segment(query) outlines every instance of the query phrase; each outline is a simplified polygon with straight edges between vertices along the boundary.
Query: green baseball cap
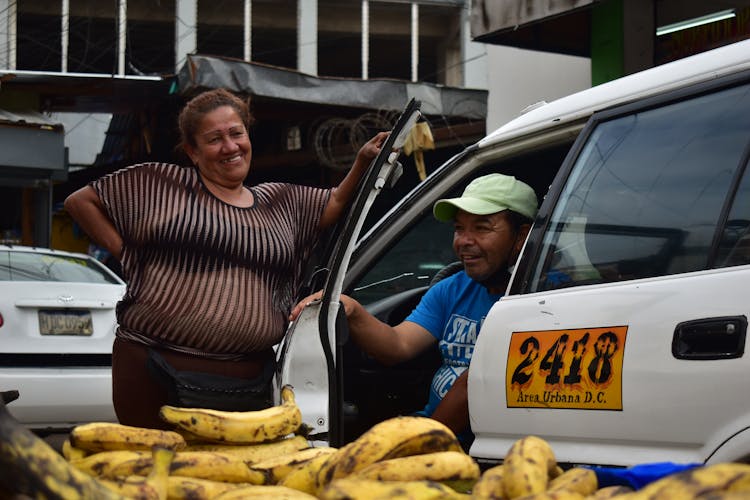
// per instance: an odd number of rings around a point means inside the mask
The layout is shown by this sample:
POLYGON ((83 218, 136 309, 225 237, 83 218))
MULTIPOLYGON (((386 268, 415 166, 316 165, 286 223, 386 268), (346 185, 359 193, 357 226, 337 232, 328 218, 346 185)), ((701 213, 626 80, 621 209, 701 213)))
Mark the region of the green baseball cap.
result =
POLYGON ((531 219, 535 218, 538 208, 538 201, 534 190, 528 185, 512 176, 495 173, 479 177, 469 183, 460 197, 456 198, 440 199, 433 205, 433 213, 436 219, 442 222, 452 221, 459 209, 475 215, 486 215, 506 210, 511 210, 531 219))

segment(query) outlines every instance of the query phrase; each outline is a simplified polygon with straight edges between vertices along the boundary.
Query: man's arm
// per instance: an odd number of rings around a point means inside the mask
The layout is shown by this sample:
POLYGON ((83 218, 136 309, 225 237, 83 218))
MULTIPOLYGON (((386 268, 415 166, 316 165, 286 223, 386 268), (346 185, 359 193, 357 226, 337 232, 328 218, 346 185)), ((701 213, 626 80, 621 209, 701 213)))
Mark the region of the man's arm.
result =
MULTIPOLYGON (((360 303, 348 296, 341 294, 341 302, 343 303, 349 326, 349 333, 355 343, 366 353, 382 363, 390 365, 411 359, 437 341, 428 330, 413 322, 405 321, 395 326, 391 326, 379 320, 367 311, 360 303)), ((289 316, 290 321, 294 321, 298 316, 307 303, 320 298, 322 292, 317 292, 298 303, 289 316)))
POLYGON ((468 390, 468 368, 458 377, 437 407, 431 417, 439 421, 444 424, 457 434, 465 430, 469 427, 468 390))

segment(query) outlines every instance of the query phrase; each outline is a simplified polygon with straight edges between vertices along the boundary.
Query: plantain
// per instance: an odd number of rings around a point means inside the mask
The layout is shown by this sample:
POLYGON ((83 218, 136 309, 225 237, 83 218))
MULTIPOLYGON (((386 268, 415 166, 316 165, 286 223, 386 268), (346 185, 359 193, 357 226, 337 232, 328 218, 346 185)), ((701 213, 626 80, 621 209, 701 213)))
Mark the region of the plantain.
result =
MULTIPOLYGON (((256 485, 265 484, 266 476, 263 472, 251 470, 248 465, 239 457, 219 452, 197 451, 182 451, 176 453, 170 468, 170 475, 236 483, 247 483, 256 485)), ((148 456, 129 462, 123 462, 109 469, 109 476, 122 477, 133 475, 145 476, 151 472, 153 463, 148 456)))
POLYGON ((254 485, 263 484, 265 477, 263 473, 251 470, 243 460, 233 456, 216 452, 180 452, 176 456, 171 469, 171 474, 178 476, 183 476, 229 482, 240 483, 249 483, 254 485))
POLYGON ((550 491, 569 491, 579 493, 585 496, 591 495, 598 490, 598 482, 596 474, 592 469, 581 467, 573 467, 550 481, 547 490, 550 491))
POLYGON ((739 491, 743 492, 750 491, 750 464, 732 463, 719 463, 717 464, 698 467, 673 474, 660 479, 649 484, 639 490, 628 495, 627 499, 640 500, 651 500, 661 499, 665 500, 690 498, 723 492, 739 491))
POLYGON ((516 497, 520 500, 585 500, 588 498, 574 491, 562 490, 557 490, 555 491, 546 491, 521 497, 516 497))
POLYGON ((227 491, 248 485, 244 483, 230 483, 228 482, 170 475, 168 478, 168 500, 210 500, 227 491))
POLYGON ((504 465, 500 464, 485 470, 474 485, 472 489, 472 497, 477 499, 496 500, 506 500, 503 488, 504 465))
POLYGON ((301 412, 295 401, 292 387, 288 385, 281 388, 281 404, 264 410, 240 412, 223 411, 198 408, 184 408, 165 405, 160 410, 160 416, 164 421, 175 425, 183 430, 201 438, 218 442, 238 444, 248 444, 259 443, 276 440, 293 433, 300 428, 302 421, 301 412))
POLYGON ((332 454, 318 472, 316 480, 316 492, 320 490, 333 479, 342 478, 354 473, 369 465, 382 460, 441 451, 463 451, 453 432, 443 424, 431 418, 415 416, 400 416, 388 419, 373 426, 359 437, 332 454))
POLYGON ((719 491, 708 494, 695 496, 694 500, 747 500, 750 496, 747 492, 737 491, 719 491))
POLYGON ((305 463, 319 456, 327 456, 336 451, 336 448, 326 447, 312 447, 303 450, 278 456, 270 459, 252 464, 249 464, 250 470, 262 472, 266 477, 265 484, 276 484, 292 471, 296 466, 305 463))
POLYGON ((450 500, 469 499, 469 495, 459 493, 447 486, 437 482, 431 481, 381 481, 361 478, 349 477, 350 478, 335 479, 323 489, 319 496, 321 500, 433 500, 450 500))
POLYGON ((310 448, 310 444, 304 436, 295 435, 295 436, 264 443, 242 445, 220 444, 214 443, 188 444, 184 451, 214 451, 234 455, 248 463, 255 463, 308 448, 310 448))
POLYGON ((186 444, 184 438, 176 432, 163 430, 129 426, 116 423, 104 422, 93 422, 74 427, 70 433, 70 442, 72 446, 90 452, 96 452, 116 450, 142 450, 149 451, 155 446, 177 450, 184 448, 186 444))
POLYGON ((384 460, 371 464, 357 472, 352 477, 390 481, 401 481, 428 480, 447 483, 456 489, 457 484, 468 484, 473 485, 480 475, 479 466, 471 457, 463 452, 453 451, 443 451, 384 460))
POLYGON ((246 499, 269 500, 308 500, 315 499, 316 497, 294 489, 282 486, 274 485, 255 485, 230 490, 218 495, 215 500, 241 500, 246 499))
POLYGON ((315 457, 310 460, 294 466, 278 483, 278 485, 288 487, 312 495, 316 495, 317 485, 317 475, 322 466, 328 459, 328 454, 323 454, 315 457))
POLYGON ((12 498, 27 497, 50 500, 65 499, 85 499, 108 500, 121 499, 122 497, 104 486, 100 481, 87 475, 73 467, 64 457, 43 440, 19 423, 6 409, 5 402, 9 400, 4 392, 0 402, 0 493, 12 498))
POLYGON ((537 494, 546 491, 550 475, 554 475, 557 468, 556 460, 553 451, 546 441, 536 436, 526 436, 513 444, 504 459, 503 490, 505 495, 510 499, 528 495, 537 494))
POLYGON ((110 489, 128 498, 139 500, 167 500, 168 496, 168 479, 171 463, 175 453, 173 449, 155 446, 152 452, 153 467, 151 472, 146 477, 132 476, 115 480, 106 479, 101 481, 110 489))
POLYGON ((63 456, 66 460, 70 461, 78 459, 83 458, 88 455, 88 452, 79 448, 74 447, 70 442, 70 438, 64 440, 61 446, 61 452, 63 456))
POLYGON ((136 474, 133 469, 147 467, 150 469, 153 463, 152 453, 139 450, 115 450, 95 453, 79 459, 74 459, 70 461, 71 465, 83 472, 91 476, 101 478, 114 479, 120 476, 127 476, 136 474), (126 472, 122 464, 128 464, 129 469, 126 472))
POLYGON ((624 495, 634 491, 632 487, 621 485, 614 485, 600 488, 595 492, 587 497, 587 500, 607 500, 621 496, 622 495, 625 499, 624 495))

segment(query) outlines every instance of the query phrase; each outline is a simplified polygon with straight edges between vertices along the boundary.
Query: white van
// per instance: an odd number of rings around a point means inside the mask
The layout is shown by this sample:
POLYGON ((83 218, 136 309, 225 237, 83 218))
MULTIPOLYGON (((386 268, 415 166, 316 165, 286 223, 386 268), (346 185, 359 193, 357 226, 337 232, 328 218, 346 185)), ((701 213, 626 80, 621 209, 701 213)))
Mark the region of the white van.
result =
POLYGON ((708 462, 746 459, 750 454, 750 401, 743 396, 750 363, 743 353, 750 305, 742 285, 750 280, 750 39, 631 75, 569 96, 528 111, 448 161, 413 190, 362 237, 358 237, 371 200, 387 184, 398 165, 393 160, 377 166, 337 238, 337 245, 319 277, 324 299, 306 308, 290 329, 279 351, 278 385, 292 383, 311 435, 338 447, 381 419, 422 409, 437 362, 435 351, 390 369, 378 364, 347 341, 346 320, 339 312, 338 294, 351 294, 382 320, 397 325, 411 310, 432 281, 452 267, 452 226, 435 221, 430 210, 437 199, 457 195, 475 177, 492 172, 512 174, 531 185, 543 202, 505 296, 493 306, 479 334, 469 373, 470 422, 476 437, 469 453, 479 460, 500 460, 517 438, 532 434, 548 439, 560 462, 624 466, 653 461, 708 462))

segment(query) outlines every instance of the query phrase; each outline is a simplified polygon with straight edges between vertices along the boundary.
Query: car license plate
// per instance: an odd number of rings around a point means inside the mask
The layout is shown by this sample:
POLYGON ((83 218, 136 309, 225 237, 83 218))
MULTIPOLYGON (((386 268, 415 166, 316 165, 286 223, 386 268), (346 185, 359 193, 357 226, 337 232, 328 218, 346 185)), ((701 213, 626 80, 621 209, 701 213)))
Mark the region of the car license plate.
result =
POLYGON ((90 311, 86 310, 39 310, 38 312, 40 335, 64 335, 89 336, 93 334, 93 326, 90 311))

